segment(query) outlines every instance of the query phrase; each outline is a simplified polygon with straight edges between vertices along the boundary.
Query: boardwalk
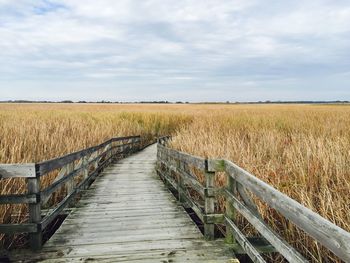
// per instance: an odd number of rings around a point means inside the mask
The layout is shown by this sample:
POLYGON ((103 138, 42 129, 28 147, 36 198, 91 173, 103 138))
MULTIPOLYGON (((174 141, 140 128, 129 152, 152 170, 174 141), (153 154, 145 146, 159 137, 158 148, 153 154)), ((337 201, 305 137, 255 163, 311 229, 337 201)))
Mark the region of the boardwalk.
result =
MULTIPOLYGON (((54 235, 44 246, 41 252, 24 256, 35 262, 40 260, 50 262, 89 262, 95 260, 109 262, 227 262, 235 256, 225 247, 221 241, 206 242, 201 233, 188 215, 154 172, 156 157, 156 146, 153 145, 140 152, 122 160, 106 168, 84 195, 77 205, 54 235)), ((17 255, 14 259, 22 256, 17 255)))

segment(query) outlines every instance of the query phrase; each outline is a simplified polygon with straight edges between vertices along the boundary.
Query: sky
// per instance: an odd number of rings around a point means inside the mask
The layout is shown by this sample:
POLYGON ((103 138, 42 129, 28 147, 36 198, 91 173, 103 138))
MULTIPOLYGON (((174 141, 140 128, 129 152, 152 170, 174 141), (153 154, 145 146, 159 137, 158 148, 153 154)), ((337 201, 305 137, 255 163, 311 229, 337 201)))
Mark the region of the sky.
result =
POLYGON ((274 0, 108 0, 63 0, 59 1, 39 0, 0 0, 0 100, 18 99, 39 100, 90 100, 131 101, 150 100, 189 101, 193 102, 204 101, 326 100, 350 100, 350 1, 334 0, 328 1, 316 0, 300 1, 286 0, 282 1, 274 0))

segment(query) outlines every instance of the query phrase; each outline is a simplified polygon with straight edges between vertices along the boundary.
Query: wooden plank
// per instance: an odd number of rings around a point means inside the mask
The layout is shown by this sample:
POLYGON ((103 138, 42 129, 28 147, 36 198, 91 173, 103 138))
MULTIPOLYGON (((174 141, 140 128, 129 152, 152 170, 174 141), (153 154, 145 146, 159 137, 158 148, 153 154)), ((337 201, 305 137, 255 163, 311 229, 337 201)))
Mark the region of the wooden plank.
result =
MULTIPOLYGON (((74 177, 70 177, 70 179, 66 182, 65 187, 66 187, 66 191, 67 195, 69 195, 73 193, 75 186, 75 184, 74 177)), ((74 162, 67 165, 67 172, 68 174, 73 172, 74 170, 74 162)), ((70 204, 69 202, 68 206, 71 207, 74 205, 74 198, 72 198, 70 204)))
POLYGON ((259 212, 257 207, 252 199, 249 195, 244 188, 242 184, 238 183, 237 184, 237 190, 241 197, 245 205, 252 211, 257 215, 255 216, 262 218, 259 212))
POLYGON ((36 233, 38 229, 37 228, 37 224, 31 223, 25 223, 21 224, 0 224, 0 233, 10 234, 21 233, 36 233))
POLYGON ((188 154, 183 152, 177 151, 173 149, 165 147, 159 144, 158 145, 158 150, 165 154, 167 156, 178 160, 187 164, 195 167, 203 171, 205 170, 205 159, 203 158, 188 154))
POLYGON ((13 178, 34 178, 36 177, 36 173, 35 164, 33 163, 29 163, 27 164, 0 164, 0 179, 13 178))
POLYGON ((148 242, 148 246, 143 242, 134 242, 103 244, 91 244, 87 246, 63 247, 58 254, 56 248, 44 248, 41 254, 19 254, 12 255, 11 260, 18 261, 18 259, 29 258, 34 261, 42 260, 44 258, 50 258, 50 261, 57 259, 66 263, 65 259, 72 260, 72 262, 88 262, 94 259, 99 262, 104 259, 107 260, 102 262, 155 262, 193 262, 197 263, 201 262, 224 263, 236 263, 240 261, 233 261, 232 251, 231 253, 221 242, 209 243, 202 240, 184 240, 180 242, 177 240, 164 240, 163 242, 153 241, 148 242))
MULTIPOLYGON (((226 198, 225 211, 225 216, 235 223, 237 215, 234 207, 228 198, 226 198)), ((227 176, 226 189, 224 192, 225 193, 227 192, 233 195, 237 195, 237 184, 236 182, 231 176, 227 176)), ((229 244, 234 244, 237 242, 236 241, 233 230, 228 226, 230 225, 226 225, 226 232, 225 241, 229 244)))
POLYGON ((231 162, 226 161, 226 171, 236 180, 262 200, 266 202, 270 206, 278 211, 297 226, 323 245, 329 249, 335 254, 342 259, 350 262, 350 233, 332 223, 318 214, 305 207, 296 201, 267 184, 231 162))
POLYGON ((289 262, 296 263, 304 263, 308 262, 304 257, 289 244, 283 239, 274 231, 263 221, 259 218, 251 211, 242 204, 233 194, 226 190, 225 194, 227 199, 233 204, 234 208, 246 218, 254 227, 262 235, 275 247, 277 251, 281 253, 289 262))
POLYGON ((0 198, 0 204, 22 204, 20 203, 26 204, 24 203, 29 204, 29 203, 33 204, 38 203, 36 202, 40 199, 34 194, 22 194, 18 195, 1 195, 0 198))
POLYGON ((99 150, 103 148, 112 142, 121 141, 127 139, 135 138, 139 138, 139 136, 127 136, 129 137, 124 137, 114 138, 110 139, 99 145, 95 146, 85 149, 72 153, 68 154, 64 156, 38 163, 39 173, 41 175, 43 175, 53 170, 60 168, 65 165, 69 163, 73 162, 83 157, 99 150))
POLYGON ((208 159, 208 171, 213 172, 224 172, 225 170, 225 160, 221 159, 208 159))
MULTIPOLYGON (((35 251, 41 249, 43 240, 42 239, 42 230, 40 225, 41 221, 41 205, 39 201, 38 203, 34 204, 29 204, 29 222, 35 224, 37 224, 37 232, 29 234, 29 241, 31 249, 35 251)), ((28 194, 32 194, 37 195, 40 193, 40 179, 41 178, 38 177, 34 178, 28 178, 27 181, 28 194)))
POLYGON ((65 208, 68 206, 69 202, 71 202, 74 197, 75 197, 76 193, 76 188, 75 190, 65 197, 61 202, 57 204, 55 209, 50 211, 42 220, 41 223, 43 229, 47 227, 63 210, 65 208))
MULTIPOLYGON (((40 253, 32 253, 28 255, 16 253, 11 259, 17 261, 29 258, 33 261, 62 262, 106 259, 106 262, 161 262, 164 257, 167 262, 226 262, 234 257, 232 251, 222 243, 210 242, 205 241, 200 231, 185 210, 163 184, 159 177, 154 172, 154 165, 148 165, 156 162, 156 146, 154 145, 140 152, 125 159, 118 161, 118 165, 107 169, 96 179, 90 188, 81 192, 82 196, 80 201, 68 216, 56 233, 45 245, 40 253), (138 160, 145 160, 145 165, 133 165, 133 163, 143 163, 138 160)), ((209 220, 216 221, 219 217, 212 213, 209 220)), ((99 170, 104 163, 109 164, 108 158, 100 163, 99 170)), ((89 175, 88 179, 97 174, 98 170, 89 175)), ((58 211, 52 210, 49 216, 58 211)), ((42 225, 46 226, 47 222, 43 221, 42 225)), ((70 200, 64 200, 65 204, 70 200)))
POLYGON ((266 262, 263 258, 255 248, 248 240, 245 236, 234 223, 232 220, 226 217, 225 219, 226 223, 226 225, 230 227, 233 231, 236 239, 240 245, 246 252, 252 261, 256 263, 264 263, 266 262))
MULTIPOLYGON (((264 238, 262 237, 247 237, 247 239, 254 247, 260 254, 270 253, 274 253, 278 251, 264 238)), ((231 246, 236 254, 246 254, 246 251, 238 244, 231 246)))
POLYGON ((160 161, 160 163, 168 167, 168 169, 180 174, 186 183, 198 193, 202 196, 200 197, 204 197, 204 188, 198 180, 189 174, 178 167, 175 167, 163 161, 160 161))
MULTIPOLYGON (((209 191, 206 191, 204 201, 205 201, 204 214, 207 216, 211 214, 214 214, 215 210, 215 200, 213 196, 208 195, 209 191)), ((207 240, 212 240, 215 238, 215 227, 214 223, 209 222, 205 219, 204 226, 204 234, 207 240)), ((215 172, 213 172, 205 171, 206 187, 206 189, 210 189, 214 188, 215 172)))

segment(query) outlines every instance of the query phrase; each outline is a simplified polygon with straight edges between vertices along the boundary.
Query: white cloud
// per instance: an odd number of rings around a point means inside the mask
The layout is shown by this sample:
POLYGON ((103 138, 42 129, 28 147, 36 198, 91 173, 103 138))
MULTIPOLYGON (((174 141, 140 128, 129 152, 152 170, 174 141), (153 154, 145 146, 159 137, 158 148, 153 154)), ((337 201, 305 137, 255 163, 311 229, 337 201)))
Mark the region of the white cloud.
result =
MULTIPOLYGON (((160 94, 175 100, 180 97, 171 89, 185 89, 189 100, 205 100, 210 91, 203 92, 202 87, 216 87, 208 99, 221 99, 220 91, 232 90, 232 100, 236 98, 250 100, 256 94, 275 97, 282 93, 271 87, 293 91, 285 93, 285 97, 298 95, 305 96, 304 82, 317 84, 320 89, 329 90, 329 86, 335 83, 345 92, 339 94, 350 96, 348 85, 350 78, 347 73, 350 65, 348 61, 350 44, 350 3, 343 1, 310 0, 306 2, 241 0, 207 0, 203 1, 185 0, 174 1, 166 0, 137 1, 133 0, 91 0, 35 1, 26 0, 10 1, 0 0, 0 98, 11 97, 11 92, 6 88, 14 86, 12 98, 23 96, 21 91, 30 87, 43 90, 61 84, 63 97, 71 96, 78 100, 79 93, 72 91, 71 85, 65 89, 67 82, 74 80, 77 89, 88 86, 84 91, 94 97, 96 90, 105 94, 114 90, 118 94, 123 90, 137 90, 137 97, 149 96, 148 87, 155 86, 160 94), (237 95, 241 87, 251 87, 249 92, 237 95)), ((308 92, 311 97, 314 90, 310 88, 308 92)), ((48 94, 42 91, 37 94, 48 94)))

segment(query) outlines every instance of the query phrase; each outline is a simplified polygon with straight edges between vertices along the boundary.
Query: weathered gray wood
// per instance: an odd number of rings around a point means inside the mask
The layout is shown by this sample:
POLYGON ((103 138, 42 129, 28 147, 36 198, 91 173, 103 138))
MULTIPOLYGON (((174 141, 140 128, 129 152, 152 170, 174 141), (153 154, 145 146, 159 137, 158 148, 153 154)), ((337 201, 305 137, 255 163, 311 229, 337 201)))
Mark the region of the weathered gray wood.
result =
MULTIPOLYGON (((89 164, 88 166, 89 158, 92 156, 88 155, 86 156, 84 156, 82 160, 83 171, 82 172, 84 182, 88 177, 89 175, 89 164)), ((87 186, 85 186, 84 189, 87 189, 87 186)))
MULTIPOLYGON (((231 201, 227 198, 226 197, 225 213, 225 217, 228 218, 235 223, 236 221, 236 212, 234 207, 231 201)), ((227 180, 226 191, 232 194, 232 195, 236 195, 237 193, 237 189, 236 182, 231 176, 227 176, 227 180)), ((228 244, 232 244, 236 243, 236 241, 235 236, 233 231, 228 224, 227 226, 226 224, 226 234, 225 239, 228 244)))
POLYGON ((253 212, 257 215, 255 216, 262 218, 259 212, 257 207, 252 199, 249 195, 244 188, 242 184, 238 183, 237 184, 237 190, 246 206, 253 212))
MULTIPOLYGON (((42 231, 40 223, 41 221, 41 205, 39 201, 38 203, 34 204, 29 204, 29 222, 35 224, 37 224, 38 227, 37 232, 29 234, 30 240, 30 245, 31 249, 36 250, 37 250, 41 249, 42 245, 42 231)), ((40 190, 40 178, 38 177, 36 178, 28 178, 27 181, 28 194, 35 194, 35 195, 39 194, 40 190)))
POLYGON ((167 156, 171 158, 173 158, 192 166, 193 166, 203 171, 205 170, 205 159, 200 157, 195 156, 185 153, 181 152, 168 148, 165 147, 159 144, 158 145, 158 150, 165 154, 167 156))
POLYGON ((167 167, 171 170, 179 174, 183 179, 186 184, 190 184, 188 185, 192 188, 203 197, 204 197, 204 188, 197 180, 197 179, 192 176, 179 167, 175 167, 165 162, 166 161, 159 160, 160 163, 167 167))
MULTIPOLYGON (((205 241, 199 230, 187 214, 153 171, 156 158, 156 146, 151 146, 143 151, 119 161, 117 165, 111 165, 99 176, 89 189, 84 191, 82 198, 55 234, 45 245, 40 253, 30 254, 25 257, 35 261, 47 260, 48 262, 60 260, 64 262, 75 261, 88 261, 106 258, 112 262, 124 261, 133 262, 134 258, 140 262, 162 262, 163 257, 169 262, 225 262, 234 257, 233 252, 221 243, 205 241), (133 166, 134 163, 144 163, 138 160, 145 160, 145 166, 133 166), (150 252, 153 256, 148 261, 147 256, 150 252), (154 251, 158 251, 156 256, 154 251)), ((15 254, 12 259, 23 259, 23 255, 15 254)))
POLYGON ((208 171, 213 172, 224 172, 225 170, 225 160, 221 159, 208 159, 208 171))
POLYGON ((249 209, 244 206, 233 194, 228 191, 225 192, 226 197, 231 203, 234 207, 236 209, 255 227, 255 229, 259 231, 276 249, 279 252, 290 262, 295 263, 293 262, 299 263, 303 262, 304 263, 308 261, 305 258, 289 244, 284 240, 264 222, 259 218, 249 209))
POLYGON ((0 224, 0 233, 10 234, 21 233, 36 233, 38 229, 37 226, 37 224, 31 223, 25 223, 21 224, 0 224))
POLYGON ((35 178, 36 176, 35 164, 31 163, 27 164, 0 164, 0 179, 13 178, 35 178))
POLYGON ((18 195, 1 195, 0 198, 0 204, 20 204, 22 203, 27 204, 32 203, 37 203, 38 201, 38 196, 34 194, 22 194, 18 195))
POLYGON ((203 215, 203 222, 211 224, 223 224, 224 222, 224 214, 216 214, 215 213, 211 214, 203 215))
MULTIPOLYGON (((276 253, 277 251, 265 238, 261 237, 246 237, 249 242, 250 243, 251 243, 258 252, 262 254, 271 253, 276 253)), ((231 246, 236 254, 247 254, 247 253, 238 243, 236 244, 231 246)))
POLYGON ((41 222, 42 228, 46 228, 68 205, 72 201, 75 196, 76 192, 76 190, 73 190, 69 195, 64 198, 61 202, 57 204, 55 209, 51 210, 42 220, 41 222))
POLYGON ((60 168, 65 165, 69 163, 73 162, 85 156, 97 151, 106 146, 112 142, 121 141, 127 139, 135 138, 139 138, 139 136, 127 136, 129 137, 125 137, 113 138, 99 145, 95 146, 79 151, 57 158, 56 158, 42 162, 38 164, 39 170, 39 174, 42 175, 47 173, 53 170, 60 168))
POLYGON ((234 235, 236 239, 240 245, 246 252, 252 261, 256 263, 264 263, 266 262, 263 258, 255 248, 248 240, 245 236, 234 223, 231 219, 227 218, 225 218, 226 222, 226 225, 229 226, 234 233, 234 235))
POLYGON ((346 261, 350 261, 350 233, 337 226, 289 197, 283 194, 271 186, 257 178, 231 162, 225 161, 227 172, 247 189, 264 201, 270 206, 278 211, 297 226, 330 250, 340 258, 346 261))
MULTIPOLYGON (((73 193, 75 186, 74 179, 73 175, 66 183, 66 189, 67 195, 71 195, 69 194, 73 193)), ((67 174, 68 174, 73 172, 75 167, 73 162, 67 165, 67 174)), ((67 205, 69 206, 73 206, 74 204, 74 197, 73 200, 67 205)))
POLYGON ((42 193, 41 198, 41 202, 44 206, 46 204, 51 196, 52 193, 59 187, 61 187, 61 182, 64 181, 64 182, 69 179, 67 178, 64 180, 62 180, 67 173, 67 171, 68 165, 64 165, 60 170, 50 186, 48 188, 50 189, 45 189, 46 191, 42 193))
MULTIPOLYGON (((215 210, 215 200, 213 196, 209 195, 209 191, 206 191, 205 194, 205 200, 204 198, 205 204, 204 211, 205 215, 207 215, 214 214, 215 210)), ((209 240, 213 240, 215 237, 215 224, 207 222, 205 222, 204 225, 204 233, 205 237, 209 240)), ((210 189, 214 188, 215 172, 213 172, 205 171, 206 187, 206 189, 210 189)))

